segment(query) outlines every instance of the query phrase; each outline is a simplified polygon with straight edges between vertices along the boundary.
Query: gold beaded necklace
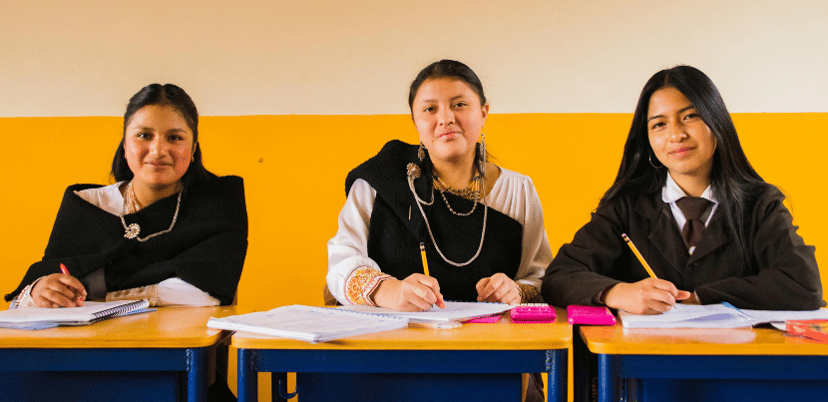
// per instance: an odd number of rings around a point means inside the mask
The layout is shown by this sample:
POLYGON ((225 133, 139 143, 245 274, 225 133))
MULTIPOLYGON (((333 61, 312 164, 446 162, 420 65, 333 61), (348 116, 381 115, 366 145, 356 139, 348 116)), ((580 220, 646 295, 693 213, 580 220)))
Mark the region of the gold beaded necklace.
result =
POLYGON ((462 189, 455 189, 445 184, 437 173, 433 172, 434 183, 434 188, 438 190, 441 194, 441 196, 450 212, 457 216, 469 216, 474 212, 479 201, 482 193, 481 189, 482 177, 478 172, 471 180, 468 186, 462 189), (470 211, 465 213, 457 213, 451 206, 445 195, 446 191, 450 194, 474 201, 474 205, 470 211))

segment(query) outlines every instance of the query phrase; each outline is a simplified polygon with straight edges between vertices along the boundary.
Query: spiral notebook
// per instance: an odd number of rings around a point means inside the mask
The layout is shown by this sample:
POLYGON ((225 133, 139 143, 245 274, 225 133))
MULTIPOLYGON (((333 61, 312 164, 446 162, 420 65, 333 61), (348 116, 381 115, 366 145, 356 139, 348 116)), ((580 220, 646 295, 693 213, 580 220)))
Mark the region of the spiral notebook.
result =
POLYGON ((220 318, 211 317, 206 324, 208 328, 250 332, 306 341, 314 343, 328 341, 358 335, 403 328, 408 325, 408 319, 361 313, 338 308, 328 308, 297 305, 291 305, 276 308, 268 311, 250 313, 220 318))
POLYGON ((149 300, 129 300, 106 302, 85 302, 84 306, 78 307, 59 308, 25 307, 0 311, 0 328, 33 329, 41 329, 59 326, 71 326, 86 325, 113 317, 149 311, 149 300))

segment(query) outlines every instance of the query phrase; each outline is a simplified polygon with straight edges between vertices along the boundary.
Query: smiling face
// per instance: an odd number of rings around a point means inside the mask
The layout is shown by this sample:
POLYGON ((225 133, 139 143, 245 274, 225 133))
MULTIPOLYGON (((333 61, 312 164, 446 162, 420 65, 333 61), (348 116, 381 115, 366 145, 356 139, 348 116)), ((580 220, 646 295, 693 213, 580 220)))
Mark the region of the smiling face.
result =
POLYGON ((716 139, 712 132, 696 111, 691 102, 677 89, 670 87, 665 87, 655 92, 650 99, 647 117, 647 122, 649 142, 658 160, 667 167, 672 177, 677 181, 684 179, 700 180, 704 183, 709 183, 710 176, 713 164, 713 157, 716 147, 716 139))
POLYGON ((187 171, 194 151, 193 134, 182 115, 173 106, 149 105, 140 109, 132 115, 125 131, 124 146, 126 160, 134 176, 134 185, 158 192, 171 192, 177 190, 181 178, 187 171))
POLYGON ((418 90, 412 105, 412 116, 421 141, 428 150, 433 162, 466 163, 471 164, 474 159, 475 145, 480 135, 488 113, 488 104, 482 105, 478 95, 462 80, 451 78, 439 78, 425 80, 418 90))

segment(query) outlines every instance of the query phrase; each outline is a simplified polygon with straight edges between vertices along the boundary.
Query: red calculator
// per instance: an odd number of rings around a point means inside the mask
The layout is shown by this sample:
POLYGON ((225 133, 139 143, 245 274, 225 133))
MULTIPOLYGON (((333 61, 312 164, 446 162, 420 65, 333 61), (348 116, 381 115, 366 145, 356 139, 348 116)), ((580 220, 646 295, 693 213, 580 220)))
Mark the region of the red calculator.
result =
POLYGON ((512 322, 517 323, 547 323, 554 322, 556 318, 556 313, 554 307, 543 303, 524 303, 512 308, 510 312, 512 322))

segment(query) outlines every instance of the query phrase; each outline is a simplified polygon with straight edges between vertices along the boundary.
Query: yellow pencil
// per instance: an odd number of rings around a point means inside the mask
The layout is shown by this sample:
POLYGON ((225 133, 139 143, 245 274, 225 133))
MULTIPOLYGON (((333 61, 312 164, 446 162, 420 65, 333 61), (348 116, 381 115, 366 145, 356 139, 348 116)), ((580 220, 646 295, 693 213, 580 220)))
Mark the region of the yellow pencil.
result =
POLYGON ((423 266, 424 273, 426 276, 430 276, 428 266, 427 259, 425 251, 424 243, 422 241, 420 244, 420 248, 423 266))
POLYGON ((624 232, 622 236, 625 241, 631 249, 640 262, 651 277, 657 279, 657 277, 634 244, 624 232))

